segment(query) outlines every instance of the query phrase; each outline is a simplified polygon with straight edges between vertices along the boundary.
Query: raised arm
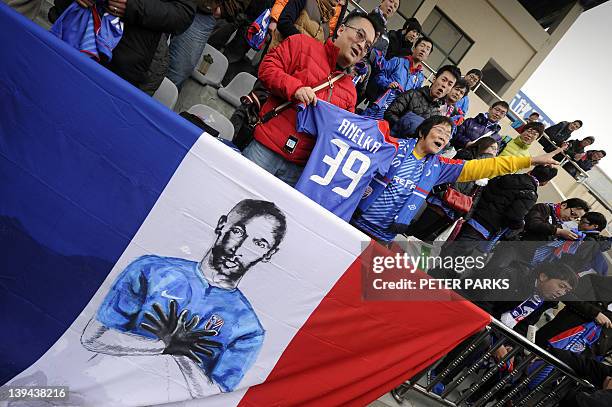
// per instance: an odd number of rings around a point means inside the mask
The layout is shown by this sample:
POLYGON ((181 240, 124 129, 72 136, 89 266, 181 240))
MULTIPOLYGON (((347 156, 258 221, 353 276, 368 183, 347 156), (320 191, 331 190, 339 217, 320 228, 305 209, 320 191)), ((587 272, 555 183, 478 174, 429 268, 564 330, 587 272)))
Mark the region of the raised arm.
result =
POLYGON ((462 182, 469 181, 473 181, 484 178, 491 178, 502 175, 513 173, 525 168, 529 168, 532 165, 558 165, 558 162, 552 158, 562 150, 558 149, 552 152, 533 157, 524 157, 508 156, 482 159, 467 161, 464 166, 462 171, 457 181, 462 182))
POLYGON ((502 175, 514 173, 524 168, 530 167, 531 163, 531 157, 503 156, 505 157, 500 157, 472 160, 466 162, 458 179, 459 182, 472 181, 484 178, 491 178, 502 175))

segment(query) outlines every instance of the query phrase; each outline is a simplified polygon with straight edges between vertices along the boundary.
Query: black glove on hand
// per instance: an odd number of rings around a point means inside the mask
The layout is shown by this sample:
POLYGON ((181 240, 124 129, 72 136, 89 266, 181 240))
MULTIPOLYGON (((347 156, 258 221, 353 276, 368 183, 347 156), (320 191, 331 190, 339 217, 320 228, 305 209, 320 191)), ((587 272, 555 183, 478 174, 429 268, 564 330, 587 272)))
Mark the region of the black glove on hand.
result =
POLYGON ((167 316, 159 304, 155 303, 153 307, 157 317, 147 312, 143 315, 150 323, 141 322, 141 327, 157 336, 165 345, 164 354, 187 356, 198 364, 203 362, 195 352, 211 357, 214 352, 208 348, 221 347, 221 343, 205 339, 218 334, 213 330, 192 330, 198 324, 200 320, 199 316, 195 315, 188 321, 187 320, 189 311, 185 309, 178 315, 178 309, 176 301, 172 300, 169 305, 169 312, 167 316))

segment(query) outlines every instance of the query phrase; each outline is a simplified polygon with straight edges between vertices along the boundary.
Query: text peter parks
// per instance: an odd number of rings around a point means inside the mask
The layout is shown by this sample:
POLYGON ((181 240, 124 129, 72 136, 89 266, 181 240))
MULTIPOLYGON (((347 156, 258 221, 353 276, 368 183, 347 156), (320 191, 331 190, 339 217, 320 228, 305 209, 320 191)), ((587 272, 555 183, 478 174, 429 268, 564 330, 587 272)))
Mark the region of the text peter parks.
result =
POLYGON ((392 255, 379 255, 365 256, 362 271, 363 294, 365 299, 374 300, 428 300, 461 299, 449 290, 464 291, 482 290, 487 291, 508 290, 510 286, 509 278, 468 278, 463 274, 467 270, 472 272, 484 269, 486 262, 486 256, 434 256, 424 255, 416 256, 405 253, 396 253, 392 255), (433 270, 441 270, 446 271, 445 275, 452 276, 448 278, 434 278, 426 274, 433 270))

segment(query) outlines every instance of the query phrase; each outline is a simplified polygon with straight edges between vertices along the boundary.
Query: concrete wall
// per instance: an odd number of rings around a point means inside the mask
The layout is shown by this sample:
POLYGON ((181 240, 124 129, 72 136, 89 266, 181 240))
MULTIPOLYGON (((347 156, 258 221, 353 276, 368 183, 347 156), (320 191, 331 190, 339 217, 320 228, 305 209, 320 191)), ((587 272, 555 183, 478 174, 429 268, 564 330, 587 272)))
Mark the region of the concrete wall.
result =
MULTIPOLYGON (((483 68, 491 58, 511 81, 498 92, 502 98, 509 100, 515 95, 546 57, 583 11, 577 2, 551 33, 546 32, 517 0, 424 0, 415 13, 415 17, 421 22, 425 21, 433 9, 437 7, 468 36, 475 41, 458 66, 464 71, 474 68, 483 68)), ((396 14, 388 23, 390 30, 402 27, 403 19, 396 14)), ((379 4, 380 0, 364 0, 359 3, 366 10, 371 10, 379 4)), ((408 8, 408 0, 404 0, 404 7, 408 8)))

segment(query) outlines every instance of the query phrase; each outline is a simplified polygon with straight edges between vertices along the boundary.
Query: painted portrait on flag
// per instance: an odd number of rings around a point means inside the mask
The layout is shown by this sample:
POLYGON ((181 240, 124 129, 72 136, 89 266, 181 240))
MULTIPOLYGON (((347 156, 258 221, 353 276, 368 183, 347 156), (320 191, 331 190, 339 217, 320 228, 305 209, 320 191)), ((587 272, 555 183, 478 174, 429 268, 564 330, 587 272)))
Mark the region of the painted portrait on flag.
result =
POLYGON ((238 286, 241 279, 256 264, 269 262, 278 249, 286 233, 286 220, 282 211, 271 202, 261 200, 245 199, 236 204, 227 214, 220 217, 215 229, 215 241, 199 262, 178 258, 153 255, 142 256, 128 265, 114 282, 95 316, 90 320, 81 337, 82 346, 93 352, 118 356, 144 356, 156 354, 171 355, 181 370, 192 396, 196 398, 206 394, 208 385, 217 386, 223 393, 234 390, 257 356, 264 339, 265 331, 251 305, 238 286))
POLYGON ((0 406, 138 406, 205 407, 312 405, 364 406, 420 371, 490 322, 490 316, 465 301, 364 301, 362 271, 370 271, 372 256, 389 256, 390 252, 321 206, 273 176, 90 59, 0 3, 0 32, 10 40, 0 47, 0 60, 5 61, 0 79, 0 252, 0 316, 0 406), (5 385, 23 387, 66 386, 70 397, 60 400, 7 400, 5 385))
POLYGON ((72 326, 41 359, 14 380, 21 383, 71 386, 71 399, 85 401, 85 405, 135 405, 195 401, 207 396, 207 404, 225 406, 237 403, 249 387, 264 381, 292 338, 329 290, 362 251, 362 235, 326 211, 208 135, 203 135, 187 154, 135 236, 98 291, 72 326), (328 219, 325 236, 313 233, 321 216, 328 219))

